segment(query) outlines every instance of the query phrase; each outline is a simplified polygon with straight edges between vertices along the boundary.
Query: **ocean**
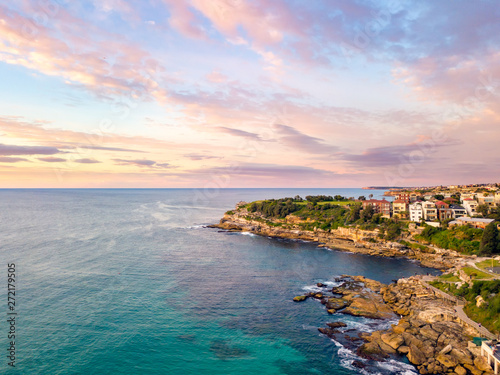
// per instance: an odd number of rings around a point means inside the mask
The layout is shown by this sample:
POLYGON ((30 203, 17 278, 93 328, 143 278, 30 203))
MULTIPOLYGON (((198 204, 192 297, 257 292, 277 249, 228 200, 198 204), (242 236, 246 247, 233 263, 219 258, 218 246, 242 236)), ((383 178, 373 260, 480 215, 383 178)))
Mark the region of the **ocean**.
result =
POLYGON ((0 374, 253 374, 417 374, 411 365, 401 362, 391 361, 361 370, 351 366, 357 355, 316 331, 328 321, 343 321, 364 332, 379 329, 395 322, 375 321, 338 314, 328 315, 321 303, 310 299, 302 303, 293 303, 292 298, 309 290, 318 282, 330 282, 342 274, 361 275, 387 283, 396 278, 434 271, 407 260, 372 257, 321 248, 312 243, 272 239, 244 233, 229 233, 205 227, 216 222, 239 201, 323 194, 353 196, 374 194, 375 198, 381 197, 382 191, 354 189, 125 189, 0 189, 0 210, 3 318, 0 330, 2 353, 0 374), (7 313, 7 265, 15 263, 15 367, 10 367, 7 313))

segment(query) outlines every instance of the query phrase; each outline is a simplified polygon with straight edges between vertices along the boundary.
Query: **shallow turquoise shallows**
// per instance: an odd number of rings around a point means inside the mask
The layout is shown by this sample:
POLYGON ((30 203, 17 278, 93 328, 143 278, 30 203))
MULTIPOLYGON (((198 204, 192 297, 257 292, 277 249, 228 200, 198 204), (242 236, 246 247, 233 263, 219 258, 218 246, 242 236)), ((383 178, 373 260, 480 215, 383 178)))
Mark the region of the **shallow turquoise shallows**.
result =
MULTIPOLYGON (((311 243, 277 240, 253 235, 226 233, 203 226, 215 222, 238 201, 321 194, 355 196, 373 194, 379 198, 382 192, 356 189, 232 189, 210 190, 173 189, 147 190, 137 189, 111 190, 73 190, 0 190, 0 257, 2 262, 1 279, 6 280, 8 263, 16 263, 16 307, 18 312, 16 330, 16 368, 8 368, 6 354, 0 360, 0 373, 15 374, 272 374, 357 374, 361 371, 350 365, 357 357, 346 348, 319 334, 317 328, 332 320, 342 320, 361 330, 375 330, 392 322, 377 322, 341 315, 329 316, 317 301, 311 300, 298 304, 291 299, 316 283, 330 281, 340 274, 359 274, 384 282, 403 276, 433 271, 406 260, 376 258, 321 248, 311 243)), ((393 361, 367 368, 363 373, 398 374, 416 374, 412 367, 402 362, 393 361)), ((3 319, 0 337, 2 353, 7 353, 7 321, 3 319)), ((2 282, 2 304, 6 312, 6 283, 2 282)))

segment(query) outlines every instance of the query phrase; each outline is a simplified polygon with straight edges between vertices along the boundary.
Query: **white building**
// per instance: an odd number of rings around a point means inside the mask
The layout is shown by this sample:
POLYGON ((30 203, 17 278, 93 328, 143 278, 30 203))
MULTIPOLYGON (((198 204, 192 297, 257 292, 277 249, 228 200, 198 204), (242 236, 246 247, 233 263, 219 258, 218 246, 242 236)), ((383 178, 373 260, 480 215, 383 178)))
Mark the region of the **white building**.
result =
POLYGON ((450 208, 453 212, 453 217, 456 218, 462 217, 467 215, 467 211, 462 206, 456 205, 450 205, 450 208))
POLYGON ((436 205, 432 202, 423 202, 422 205, 424 219, 427 221, 434 221, 438 220, 438 214, 436 205))
POLYGON ((424 213, 422 205, 422 202, 415 202, 409 205, 410 220, 414 222, 420 222, 424 217, 424 213))
POLYGON ((467 198, 463 200, 463 206, 467 212, 468 216, 472 216, 477 215, 477 210, 476 210, 478 205, 477 201, 474 200, 470 198, 467 198))

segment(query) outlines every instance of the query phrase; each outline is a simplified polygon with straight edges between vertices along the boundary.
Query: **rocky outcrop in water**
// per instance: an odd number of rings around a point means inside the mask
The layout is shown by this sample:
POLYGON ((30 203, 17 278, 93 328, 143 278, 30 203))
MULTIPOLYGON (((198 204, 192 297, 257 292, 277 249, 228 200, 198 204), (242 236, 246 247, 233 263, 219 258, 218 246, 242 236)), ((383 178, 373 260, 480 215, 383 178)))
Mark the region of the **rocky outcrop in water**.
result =
POLYGON ((402 317, 397 325, 386 331, 380 331, 361 336, 367 341, 358 348, 358 354, 363 357, 373 358, 374 353, 380 357, 397 354, 406 355, 409 361, 416 366, 421 374, 490 374, 491 368, 483 365, 483 360, 478 349, 470 341, 471 337, 478 334, 472 328, 464 327, 456 320, 454 305, 438 298, 424 287, 417 278, 399 279, 397 284, 393 284, 383 287, 380 291, 387 306, 402 317))

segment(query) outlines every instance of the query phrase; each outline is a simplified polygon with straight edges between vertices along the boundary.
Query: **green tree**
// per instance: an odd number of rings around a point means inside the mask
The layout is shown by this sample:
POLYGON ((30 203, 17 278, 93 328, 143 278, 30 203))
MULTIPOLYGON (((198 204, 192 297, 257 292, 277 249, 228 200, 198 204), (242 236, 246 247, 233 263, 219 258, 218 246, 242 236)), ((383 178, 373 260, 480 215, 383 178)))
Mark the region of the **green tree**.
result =
POLYGON ((496 222, 493 222, 486 226, 481 241, 479 250, 481 255, 488 255, 500 252, 500 248, 499 233, 496 222))
POLYGON ((483 217, 485 217, 487 216, 489 212, 489 208, 488 205, 484 204, 481 204, 477 206, 476 211, 481 214, 482 214, 483 217))
POLYGON ((360 196, 359 195, 358 200, 366 200, 366 197, 364 196, 360 196))
POLYGON ((434 198, 441 201, 445 198, 444 195, 438 194, 433 196, 435 197, 434 198))
POLYGON ((360 215, 364 222, 368 221, 371 219, 372 219, 374 212, 373 207, 370 205, 369 204, 366 208, 361 211, 361 215, 360 215))

